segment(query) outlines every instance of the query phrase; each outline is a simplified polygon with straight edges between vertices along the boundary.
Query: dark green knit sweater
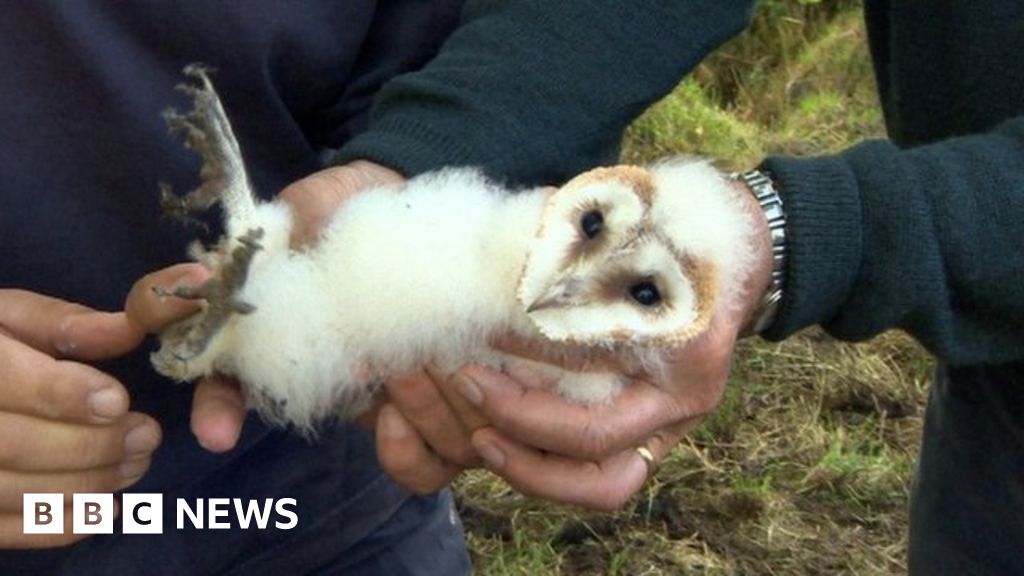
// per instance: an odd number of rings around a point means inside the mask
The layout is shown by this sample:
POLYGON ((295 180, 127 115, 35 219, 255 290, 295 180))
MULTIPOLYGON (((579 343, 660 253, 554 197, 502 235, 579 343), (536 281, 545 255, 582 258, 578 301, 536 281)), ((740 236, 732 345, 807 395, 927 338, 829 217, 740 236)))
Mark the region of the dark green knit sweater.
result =
MULTIPOLYGON (((862 340, 893 326, 906 329, 950 364, 989 364, 1024 359, 1024 112, 1024 22, 1016 0, 952 0, 943 2, 867 0, 865 13, 891 141, 866 142, 838 155, 804 159, 770 158, 764 164, 779 178, 789 220, 788 287, 779 318, 767 336, 780 339, 807 325, 820 324, 837 337, 862 340)), ((449 40, 439 56, 423 70, 392 81, 378 98, 370 130, 342 149, 339 160, 364 157, 414 173, 446 165, 481 165, 493 176, 521 184, 556 183, 596 164, 613 162, 623 128, 648 105, 666 93, 708 53, 747 24, 754 2, 734 0, 661 1, 657 2, 512 0, 467 2, 463 25, 449 40)))

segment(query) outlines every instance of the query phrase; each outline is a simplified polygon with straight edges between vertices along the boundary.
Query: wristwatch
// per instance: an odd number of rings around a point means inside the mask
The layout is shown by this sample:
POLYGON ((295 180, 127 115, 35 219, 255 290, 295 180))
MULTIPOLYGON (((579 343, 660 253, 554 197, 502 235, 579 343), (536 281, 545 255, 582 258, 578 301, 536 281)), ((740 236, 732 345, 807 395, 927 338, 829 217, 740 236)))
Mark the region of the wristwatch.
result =
POLYGON ((782 200, 774 183, 769 175, 759 169, 733 175, 734 179, 741 181, 746 184, 755 197, 765 214, 771 236, 772 246, 772 260, 771 283, 753 315, 754 321, 749 324, 740 335, 742 337, 762 333, 771 325, 777 314, 782 299, 785 281, 787 253, 786 234, 786 217, 782 200))

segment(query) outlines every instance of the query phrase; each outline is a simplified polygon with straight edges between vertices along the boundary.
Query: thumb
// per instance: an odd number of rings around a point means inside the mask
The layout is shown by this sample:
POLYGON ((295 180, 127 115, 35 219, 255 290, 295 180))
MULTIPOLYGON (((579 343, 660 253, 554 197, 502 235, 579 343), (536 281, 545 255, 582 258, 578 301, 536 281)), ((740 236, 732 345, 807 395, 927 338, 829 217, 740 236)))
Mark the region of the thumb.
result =
POLYGON ((83 361, 103 360, 123 355, 138 346, 144 337, 143 332, 130 323, 123 312, 110 313, 97 311, 82 305, 22 290, 4 289, 0 291, 0 330, 33 348, 48 355, 83 361))
POLYGON ((191 416, 191 430, 202 447, 212 452, 219 453, 231 450, 237 444, 245 418, 246 403, 238 382, 233 379, 220 375, 203 378, 197 385, 194 393, 191 416))

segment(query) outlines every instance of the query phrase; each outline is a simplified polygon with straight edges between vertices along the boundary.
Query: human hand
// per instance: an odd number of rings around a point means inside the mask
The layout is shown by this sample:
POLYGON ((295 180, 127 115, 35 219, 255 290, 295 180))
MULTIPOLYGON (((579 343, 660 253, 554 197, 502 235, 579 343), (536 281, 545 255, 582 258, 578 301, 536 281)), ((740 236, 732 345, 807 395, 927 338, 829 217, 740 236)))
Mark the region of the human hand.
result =
MULTIPOLYGON (((445 409, 439 401, 439 390, 427 368, 395 379, 385 385, 388 396, 356 420, 362 427, 377 431, 378 457, 384 469, 412 491, 422 493, 434 492, 448 483, 462 468, 479 462, 469 444, 469 439, 450 410, 438 417, 438 411, 445 409), (417 463, 421 454, 430 454, 441 470, 424 474, 405 468, 409 462, 417 463)), ((367 161, 357 161, 346 165, 327 169, 313 174, 286 187, 278 196, 292 206, 295 225, 292 235, 293 246, 301 247, 314 243, 321 230, 342 205, 359 192, 378 185, 398 183, 404 181, 400 173, 367 161)), ((226 377, 204 378, 196 384, 190 426, 200 445, 214 452, 229 451, 237 442, 245 416, 245 400, 238 382, 226 377)), ((127 298, 126 309, 133 322, 149 333, 157 333, 197 311, 198 303, 178 299, 161 297, 152 287, 170 288, 176 285, 199 285, 208 278, 209 272, 199 264, 183 264, 155 272, 139 280, 127 298)))
MULTIPOLYGON (((125 310, 128 320, 142 333, 158 333, 170 325, 191 315, 201 309, 197 301, 166 297, 164 291, 153 288, 172 290, 178 286, 195 286, 203 284, 210 276, 210 271, 197 262, 177 265, 151 273, 135 282, 126 299, 125 310)), ((222 452, 232 449, 237 442, 245 416, 245 402, 237 383, 229 378, 217 376, 203 379, 195 385, 190 422, 192 431, 201 446, 213 452, 222 452)))
MULTIPOLYGON (((666 352, 666 368, 657 381, 650 375, 636 375, 622 393, 608 403, 588 406, 571 403, 552 393, 552 370, 534 370, 509 363, 505 374, 482 367, 466 367, 449 380, 435 378, 436 391, 420 391, 419 419, 447 432, 443 436, 435 432, 431 440, 418 436, 408 422, 398 421, 401 443, 378 433, 378 454, 396 453, 395 463, 383 465, 401 484, 419 486, 421 491, 436 490, 474 460, 460 466, 459 455, 480 453, 489 467, 524 494, 600 509, 619 508, 643 485, 654 462, 660 461, 671 447, 700 424, 704 416, 717 405, 723 393, 737 336, 750 318, 768 284, 771 263, 770 238, 763 213, 745 187, 738 183, 733 191, 752 220, 753 232, 749 246, 758 262, 743 281, 744 289, 732 292, 742 301, 719 307, 707 330, 684 348, 666 352)), ((497 345, 508 353, 576 370, 620 371, 611 357, 596 360, 602 365, 585 365, 571 354, 547 358, 527 342, 508 340, 497 345)), ((387 421, 395 422, 395 414, 386 414, 387 421)))
MULTIPOLYGON (((444 378, 428 366, 419 370, 393 379, 383 385, 386 395, 381 397, 375 406, 356 420, 362 426, 375 431, 378 459, 383 469, 399 484, 416 493, 426 494, 435 492, 446 485, 465 468, 479 465, 480 460, 470 445, 468 435, 453 411, 441 396, 439 383, 444 378)), ((293 245, 302 246, 313 243, 324 226, 344 203, 358 193, 376 185, 401 183, 404 179, 400 174, 383 166, 367 161, 357 161, 344 166, 316 173, 287 187, 279 196, 293 207, 296 218, 296 231, 292 234, 293 245)))
MULTIPOLYGON (((386 395, 381 397, 375 406, 356 420, 364 428, 375 430, 378 456, 381 467, 400 484, 415 493, 426 494, 435 492, 447 484, 465 468, 479 465, 480 460, 470 445, 468 435, 442 397, 437 382, 444 378, 429 367, 392 379, 384 384, 386 395), (420 466, 424 461, 430 461, 428 466, 420 466)), ((280 197, 291 205, 295 214, 296 228, 292 235, 293 245, 302 246, 314 243, 321 230, 345 202, 357 194, 375 186, 401 183, 404 179, 400 174, 386 167, 367 161, 356 161, 346 165, 318 172, 291 185, 281 192, 280 197)))
POLYGON ((71 533, 71 493, 114 492, 136 483, 148 469, 151 455, 161 440, 158 422, 143 414, 129 411, 129 396, 122 383, 85 363, 114 358, 134 349, 145 335, 128 321, 124 313, 101 313, 82 306, 21 290, 4 289, 0 291, 0 549, 49 547, 68 544, 87 537, 71 533), (65 493, 65 534, 23 534, 22 510, 24 493, 58 493, 65 493))
MULTIPOLYGON (((470 422, 471 444, 484 459, 487 467, 524 494, 606 511, 621 507, 644 484, 653 467, 684 435, 689 434, 722 399, 738 334, 747 326, 769 284, 772 263, 770 235, 763 212, 745 185, 737 183, 732 190, 753 225, 748 247, 755 253, 755 264, 742 280, 743 290, 733 291, 737 300, 719 305, 706 331, 680 349, 662 352, 667 364, 660 375, 635 375, 621 393, 607 403, 586 406, 569 402, 550 391, 551 386, 544 375, 506 374, 482 367, 465 367, 461 372, 461 385, 442 389, 463 422, 470 422)), ((511 354, 580 369, 572 356, 549 359, 528 343, 509 340, 498 345, 511 354)))
MULTIPOLYGON (((572 403, 553 393, 555 366, 536 371, 535 364, 510 360, 504 373, 484 366, 466 366, 447 379, 435 373, 387 382, 389 403, 381 407, 377 420, 377 452, 381 465, 397 483, 419 494, 433 493, 450 483, 463 471, 484 464, 523 494, 607 511, 621 506, 640 488, 650 472, 649 465, 635 448, 643 445, 657 462, 685 435, 694 429, 720 398, 728 372, 728 360, 700 358, 699 365, 675 375, 676 395, 644 378, 635 378, 610 403, 588 406, 572 403)), ((671 361, 673 367, 686 365, 709 350, 732 350, 707 335, 706 343, 692 342, 689 353, 671 361)), ((500 344, 509 353, 541 360, 530 343, 508 340, 500 344)))
MULTIPOLYGON (((295 223, 292 234, 292 244, 299 247, 313 243, 332 215, 350 198, 359 192, 373 186, 401 182, 403 178, 396 172, 368 161, 356 161, 349 164, 325 169, 295 182, 284 189, 278 197, 291 205, 295 223)), ((245 419, 246 403, 238 382, 228 377, 217 375, 200 380, 196 385, 191 414, 191 428, 201 446, 213 452, 226 452, 236 445, 245 419)), ((170 288, 180 285, 196 286, 206 281, 211 273, 199 264, 182 264, 154 272, 137 281, 127 298, 125 308, 131 321, 145 333, 156 333, 200 310, 197 302, 161 296, 153 287, 170 288)), ((366 418, 372 427, 372 415, 366 418)))
MULTIPOLYGON (((720 401, 727 381, 736 331, 715 318, 706 332, 667 359, 660 380, 649 374, 632 375, 622 391, 607 402, 586 405, 570 402, 554 392, 549 370, 541 373, 513 369, 502 372, 483 366, 467 366, 460 371, 460 386, 443 390, 447 398, 459 395, 463 403, 458 418, 479 423, 471 432, 470 445, 482 456, 486 467, 524 495, 605 511, 621 508, 644 485, 656 466, 683 437, 692 432, 720 401)), ((500 344, 506 352, 540 361, 555 361, 535 353, 530 343, 508 340, 500 344)), ((562 359, 572 365, 572 357, 562 359)))
MULTIPOLYGON (((383 385, 385 393, 371 409, 356 420, 359 425, 375 431, 378 459, 382 467, 396 482, 415 493, 428 494, 443 488, 465 468, 479 466, 480 460, 470 445, 468 435, 441 395, 439 383, 445 378, 430 367, 424 368, 393 379, 383 385)), ((301 246, 312 243, 323 227, 343 204, 357 193, 377 185, 399 183, 404 180, 400 174, 380 165, 365 161, 357 161, 337 169, 326 170, 299 181, 284 190, 280 197, 291 204, 295 212, 299 231, 292 236, 293 243, 301 246)))
POLYGON ((428 367, 416 373, 393 379, 385 384, 388 399, 378 409, 375 425, 377 454, 380 465, 395 482, 415 493, 423 495, 434 493, 447 485, 466 469, 480 467, 482 461, 471 443, 471 431, 486 423, 472 418, 476 412, 453 392, 446 396, 443 391, 457 389, 460 385, 459 375, 449 378, 428 367))

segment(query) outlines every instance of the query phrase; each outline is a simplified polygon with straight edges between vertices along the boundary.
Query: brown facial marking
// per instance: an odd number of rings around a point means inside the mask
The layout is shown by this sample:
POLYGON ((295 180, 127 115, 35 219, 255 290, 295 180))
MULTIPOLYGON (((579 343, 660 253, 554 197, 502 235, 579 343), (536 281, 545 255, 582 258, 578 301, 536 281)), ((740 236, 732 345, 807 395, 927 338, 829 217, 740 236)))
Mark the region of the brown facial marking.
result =
MULTIPOLYGON (((580 186, 612 179, 617 180, 632 189, 645 208, 650 208, 653 200, 654 188, 653 177, 646 169, 634 166, 618 166, 610 168, 600 168, 592 170, 574 179, 569 185, 580 186)), ((601 240, 608 234, 604 234, 599 237, 592 239, 587 239, 581 235, 581 239, 590 240, 589 242, 583 242, 579 253, 579 257, 586 257, 601 252, 607 245, 601 240)), ((607 215, 609 207, 597 205, 599 206, 582 207, 577 217, 581 218, 588 210, 596 209, 607 215)), ((629 234, 635 235, 635 232, 629 234)))
POLYGON ((589 238, 582 229, 582 218, 591 211, 599 211, 605 218, 604 226, 607 227, 607 219, 608 207, 595 202, 580 204, 573 212, 572 217, 577 230, 577 239, 570 244, 564 259, 565 264, 575 263, 592 258, 606 250, 611 242, 611 238, 606 228, 593 238, 589 238))
MULTIPOLYGON (((629 165, 618 165, 620 166, 596 168, 575 177, 554 193, 555 196, 582 186, 614 180, 620 182, 633 190, 643 205, 647 208, 651 206, 655 188, 653 176, 646 168, 629 165)), ((592 239, 588 237, 580 230, 579 239, 568 248, 564 262, 573 263, 584 260, 602 252, 607 234, 602 234, 592 239)), ((607 215, 607 207, 596 204, 587 204, 578 206, 573 215, 579 230, 579 221, 587 211, 596 209, 607 215)), ((538 233, 544 234, 544 225, 538 233)))
POLYGON ((683 330, 670 336, 666 343, 670 345, 680 345, 690 340, 706 330, 709 325, 717 304, 718 280, 717 272, 712 264, 685 255, 679 258, 683 274, 690 280, 695 292, 696 308, 696 315, 693 321, 683 330))
POLYGON ((627 299, 634 306, 652 317, 657 317, 669 313, 672 309, 670 305, 671 297, 664 284, 656 275, 642 275, 631 269, 624 267, 620 267, 609 271, 598 280, 598 299, 605 302, 613 302, 627 299), (647 307, 632 301, 629 293, 632 286, 647 279, 654 283, 661 294, 662 299, 659 304, 647 307))
POLYGON ((593 183, 598 183, 610 180, 616 180, 633 189, 643 204, 647 207, 651 205, 655 190, 655 185, 653 176, 646 168, 629 165, 619 165, 617 166, 596 168, 579 175, 568 182, 563 189, 569 189, 593 183))
MULTIPOLYGON (((716 272, 712 264, 684 255, 678 257, 683 274, 689 279, 694 289, 696 307, 695 316, 691 323, 675 331, 657 337, 645 338, 643 345, 649 345, 670 348, 678 347, 693 339, 706 330, 715 311, 718 281, 716 272)), ((643 279, 633 270, 623 268, 609 273, 600 282, 600 298, 609 302, 628 297, 629 286, 643 279)), ((671 304, 672 298, 663 284, 658 282, 656 276, 654 280, 662 294, 663 304, 652 307, 635 306, 655 319, 670 314, 673 310, 671 304)), ((635 342, 635 333, 619 330, 611 333, 614 340, 635 342)))

